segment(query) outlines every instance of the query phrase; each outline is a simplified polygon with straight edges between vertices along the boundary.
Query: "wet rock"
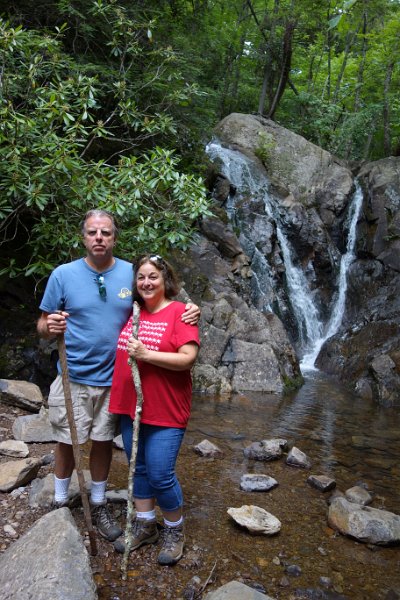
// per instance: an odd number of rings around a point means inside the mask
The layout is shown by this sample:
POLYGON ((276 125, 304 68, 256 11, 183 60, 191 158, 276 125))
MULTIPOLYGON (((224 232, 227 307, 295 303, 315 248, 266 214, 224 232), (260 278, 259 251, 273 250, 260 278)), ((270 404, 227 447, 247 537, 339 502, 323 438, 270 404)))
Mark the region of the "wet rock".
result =
POLYGON ((261 474, 245 474, 241 477, 240 488, 244 491, 250 492, 253 491, 268 491, 276 487, 278 483, 275 479, 269 476, 261 474))
POLYGON ((239 508, 228 508, 227 513, 239 524, 248 529, 250 533, 256 534, 273 535, 279 532, 281 528, 281 523, 274 515, 259 507, 252 505, 244 505, 239 508))
POLYGON ((366 506, 372 502, 372 496, 363 487, 359 486, 355 486, 345 491, 345 495, 346 499, 352 502, 366 506))
POLYGON ((26 458, 29 454, 29 448, 24 442, 15 440, 6 440, 1 442, 0 443, 0 454, 16 458, 26 458))
POLYGON ((53 441, 53 435, 51 426, 48 417, 48 411, 46 408, 42 407, 37 415, 19 416, 14 422, 12 430, 15 439, 27 442, 35 442, 44 443, 53 441))
MULTIPOLYGON (((32 482, 29 497, 29 503, 30 507, 34 508, 38 507, 47 508, 51 506, 54 498, 54 475, 51 473, 45 477, 40 479, 36 479, 32 482)), ((76 506, 80 501, 80 497, 79 484, 76 472, 74 471, 72 476, 68 494, 68 507, 76 506)), ((91 480, 90 472, 88 470, 84 470, 83 472, 85 480, 86 489, 88 493, 90 492, 91 480)))
POLYGON ((300 566, 294 564, 292 565, 287 565, 285 568, 285 572, 289 575, 295 577, 301 576, 302 570, 300 566))
POLYGON ((335 488, 337 482, 333 479, 323 475, 318 476, 316 475, 310 475, 307 480, 310 485, 323 492, 329 491, 335 488))
POLYGON ((296 447, 293 447, 290 451, 286 459, 286 465, 307 469, 311 468, 312 463, 310 459, 308 458, 306 454, 296 447))
POLYGON ((0 557, 0 587, 2 600, 32 600, 63 600, 67 598, 77 600, 95 600, 97 596, 95 585, 93 581, 89 559, 81 537, 70 512, 66 507, 46 514, 34 524, 30 530, 10 546, 0 557))
POLYGON ((35 478, 42 464, 40 459, 28 458, 0 464, 0 492, 9 492, 15 488, 22 486, 35 478))
POLYGON ((214 457, 218 456, 222 454, 222 452, 219 447, 214 444, 206 439, 201 442, 193 447, 194 451, 202 456, 207 457, 214 457))
POLYGON ((196 390, 204 391, 208 394, 230 394, 232 391, 232 387, 227 376, 226 367, 216 367, 206 364, 199 364, 194 366, 193 377, 193 385, 196 390))
POLYGON ((244 456, 251 459, 263 461, 275 460, 282 456, 283 452, 287 447, 287 441, 283 439, 271 439, 269 440, 263 440, 258 442, 254 442, 249 446, 244 449, 244 456))
POLYGON ((350 502, 344 498, 336 498, 330 505, 328 513, 328 522, 331 527, 337 530, 341 533, 355 538, 361 542, 381 545, 400 544, 400 516, 385 510, 377 509, 350 502))
POLYGON ((24 381, 0 379, 0 402, 16 407, 19 407, 29 411, 38 412, 43 404, 43 396, 39 387, 31 382, 24 381))
POLYGON ((231 225, 223 222, 214 216, 212 217, 206 217, 200 220, 200 228, 208 239, 215 242, 222 255, 229 258, 233 258, 243 253, 242 249, 236 235, 233 231, 231 225))
POLYGON ((307 588, 306 589, 302 588, 303 589, 296 589, 292 596, 293 600, 299 599, 300 600, 353 600, 345 596, 341 595, 341 593, 337 593, 332 591, 327 591, 319 589, 307 588))
POLYGON ((399 393, 399 377, 397 372, 395 363, 388 354, 382 354, 375 357, 370 363, 370 370, 377 386, 379 397, 379 403, 383 406, 387 407, 399 405, 398 399, 399 393))
POLYGON ((373 390, 370 381, 365 377, 361 377, 355 384, 355 393, 361 398, 366 399, 364 400, 369 400, 373 398, 373 390))
POLYGON ((327 503, 330 504, 337 498, 342 497, 340 498, 344 498, 345 497, 343 492, 337 489, 335 489, 332 493, 327 499, 327 503))
POLYGON ((232 581, 211 592, 210 592, 205 596, 204 600, 273 600, 272 598, 246 585, 237 581, 232 581))

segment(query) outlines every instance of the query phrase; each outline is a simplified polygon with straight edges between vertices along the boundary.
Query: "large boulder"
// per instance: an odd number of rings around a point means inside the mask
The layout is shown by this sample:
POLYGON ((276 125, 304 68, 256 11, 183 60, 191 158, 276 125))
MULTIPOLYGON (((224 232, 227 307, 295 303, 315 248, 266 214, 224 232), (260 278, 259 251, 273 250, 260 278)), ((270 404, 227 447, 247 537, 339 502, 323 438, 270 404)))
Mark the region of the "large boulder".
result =
POLYGON ((351 502, 342 497, 338 497, 332 501, 329 508, 328 519, 329 525, 343 534, 356 538, 358 541, 380 545, 400 544, 400 516, 385 510, 377 509, 351 502))
POLYGON ((295 202, 308 207, 315 206, 324 225, 330 227, 343 212, 347 204, 349 195, 354 185, 351 170, 341 161, 328 152, 313 144, 304 138, 268 119, 255 115, 233 113, 224 118, 215 129, 216 135, 226 143, 257 155, 261 156, 271 182, 278 188, 285 191, 286 196, 291 194, 295 202))
POLYGON ((34 524, 32 528, 10 546, 0 557, 0 587, 2 600, 77 600, 94 600, 98 597, 92 576, 89 558, 82 539, 70 512, 66 507, 46 514, 34 524))

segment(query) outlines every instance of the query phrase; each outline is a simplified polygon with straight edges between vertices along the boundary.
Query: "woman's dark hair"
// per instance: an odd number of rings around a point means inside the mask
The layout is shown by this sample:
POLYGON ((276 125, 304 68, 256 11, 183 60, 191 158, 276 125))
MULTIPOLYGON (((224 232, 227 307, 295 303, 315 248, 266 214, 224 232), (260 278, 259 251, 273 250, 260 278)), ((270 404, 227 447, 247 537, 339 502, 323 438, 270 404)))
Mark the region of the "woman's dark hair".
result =
POLYGON ((165 293, 166 298, 170 299, 179 293, 180 287, 174 270, 168 262, 159 255, 146 254, 139 257, 133 261, 135 277, 134 275, 132 297, 133 295, 133 301, 137 301, 140 305, 145 303, 139 294, 137 288, 136 276, 138 271, 143 264, 150 263, 161 273, 164 281, 165 293))

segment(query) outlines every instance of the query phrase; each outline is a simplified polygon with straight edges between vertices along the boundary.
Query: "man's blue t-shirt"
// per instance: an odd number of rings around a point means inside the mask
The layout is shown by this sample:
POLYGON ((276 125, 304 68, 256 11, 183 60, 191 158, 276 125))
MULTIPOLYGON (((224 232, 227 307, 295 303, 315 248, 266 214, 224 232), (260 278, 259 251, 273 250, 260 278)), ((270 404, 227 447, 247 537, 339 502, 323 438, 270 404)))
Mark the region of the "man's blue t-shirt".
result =
MULTIPOLYGON (((116 258, 113 266, 103 273, 106 296, 102 297, 99 292, 99 285, 95 277, 101 274, 88 266, 83 258, 57 267, 50 276, 40 307, 43 312, 51 313, 61 309, 69 313, 65 338, 70 381, 95 386, 111 386, 117 343, 120 331, 125 324, 132 310, 132 295, 133 269, 132 264, 116 258)), ((57 369, 60 373, 60 364, 57 369)))

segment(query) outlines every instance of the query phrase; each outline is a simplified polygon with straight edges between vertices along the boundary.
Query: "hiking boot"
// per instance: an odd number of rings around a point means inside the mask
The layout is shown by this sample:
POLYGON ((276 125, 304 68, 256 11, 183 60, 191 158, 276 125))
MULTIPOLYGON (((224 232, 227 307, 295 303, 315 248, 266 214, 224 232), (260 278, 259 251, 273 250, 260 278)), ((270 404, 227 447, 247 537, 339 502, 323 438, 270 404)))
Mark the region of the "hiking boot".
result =
POLYGON ((158 540, 159 534, 157 527, 157 523, 156 519, 147 520, 138 518, 136 518, 132 525, 132 540, 130 549, 134 550, 145 544, 150 544, 154 543, 158 540))
POLYGON ((100 535, 106 539, 111 542, 115 540, 122 534, 122 530, 119 526, 114 518, 108 510, 106 502, 101 504, 91 504, 91 514, 93 523, 97 528, 100 535))
MULTIPOLYGON (((154 543, 158 540, 159 534, 157 527, 157 523, 156 519, 148 520, 136 518, 132 523, 132 539, 130 549, 130 551, 134 550, 143 545, 154 543)), ((126 546, 124 536, 114 541, 114 549, 119 553, 125 553, 126 546)))
POLYGON ((162 548, 158 556, 158 562, 162 565, 172 565, 179 561, 183 554, 183 551, 185 539, 182 525, 175 527, 165 527, 162 533, 163 541, 162 548))

